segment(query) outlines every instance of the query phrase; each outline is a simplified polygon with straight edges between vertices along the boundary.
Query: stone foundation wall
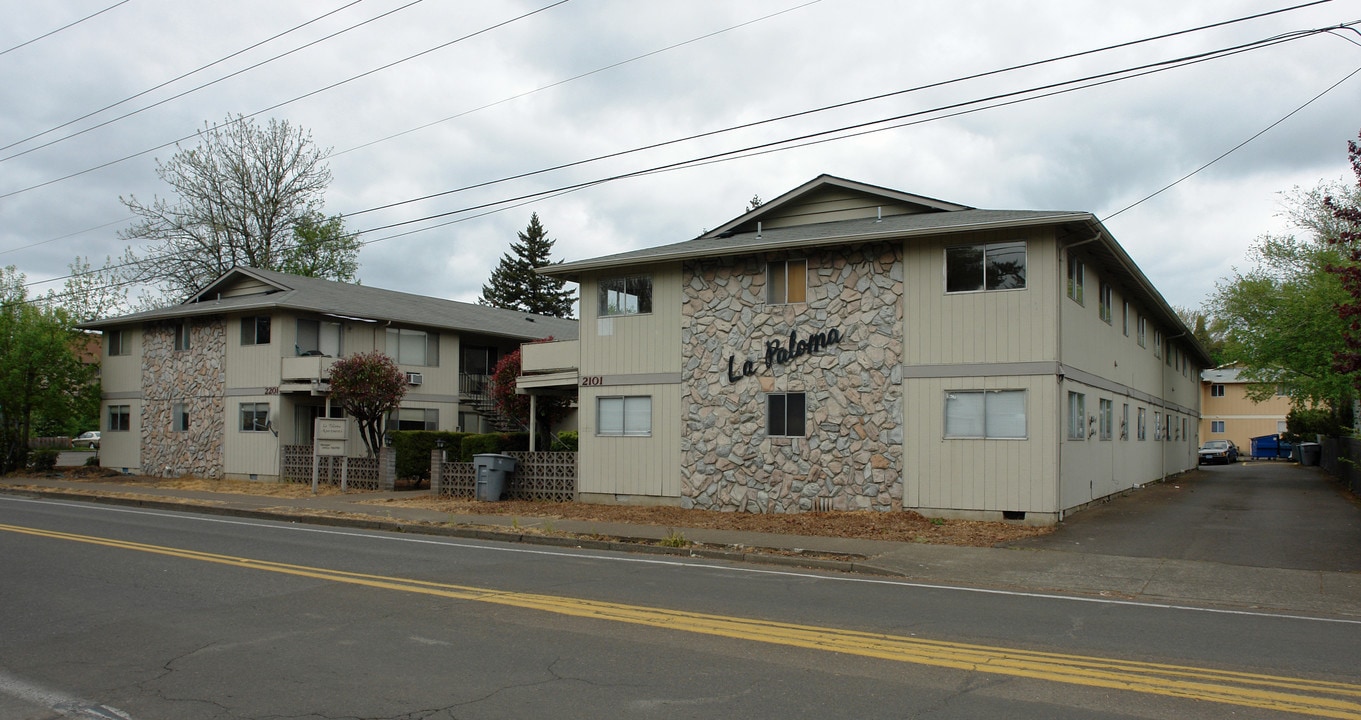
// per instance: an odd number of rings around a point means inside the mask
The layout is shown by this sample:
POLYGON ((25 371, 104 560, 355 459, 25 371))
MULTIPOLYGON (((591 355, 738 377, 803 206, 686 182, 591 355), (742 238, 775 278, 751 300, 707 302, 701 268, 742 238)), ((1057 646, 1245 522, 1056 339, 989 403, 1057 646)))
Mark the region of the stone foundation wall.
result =
POLYGON ((787 256, 808 261, 807 303, 784 305, 766 304, 766 262, 787 258, 775 255, 685 263, 682 347, 685 359, 682 371, 682 506, 719 510, 776 513, 836 509, 901 510, 903 426, 902 386, 903 260, 900 246, 875 245, 787 256), (803 438, 767 437, 768 393, 805 392, 807 429, 803 438))
POLYGON ((173 477, 188 475, 209 478, 222 478, 225 406, 225 321, 220 318, 191 320, 189 350, 174 350, 175 323, 148 325, 143 334, 142 389, 143 393, 141 451, 143 473, 154 476, 173 477), (173 431, 173 405, 183 402, 188 406, 189 422, 187 431, 173 431))

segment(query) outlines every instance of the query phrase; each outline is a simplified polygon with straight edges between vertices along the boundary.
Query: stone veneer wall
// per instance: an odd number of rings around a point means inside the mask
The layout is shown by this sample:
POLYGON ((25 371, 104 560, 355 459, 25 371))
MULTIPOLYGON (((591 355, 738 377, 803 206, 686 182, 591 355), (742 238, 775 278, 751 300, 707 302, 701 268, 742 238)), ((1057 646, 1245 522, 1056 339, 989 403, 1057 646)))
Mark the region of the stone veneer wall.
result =
POLYGON ((894 510, 902 507, 903 407, 901 368, 903 353, 903 262, 901 246, 882 244, 788 256, 809 261, 807 303, 768 306, 765 301, 767 260, 781 260, 786 256, 759 256, 687 262, 684 271, 682 402, 682 506, 717 510, 778 513, 834 509, 894 510), (766 437, 766 397, 769 392, 806 392, 807 433, 804 438, 766 437), (766 342, 777 339, 787 346, 792 331, 802 340, 835 329, 843 336, 837 345, 766 367, 766 342), (729 359, 740 376, 744 361, 752 360, 754 374, 730 381, 729 359))
POLYGON ((141 451, 143 473, 154 476, 175 477, 186 475, 218 479, 223 476, 226 325, 222 318, 191 320, 190 349, 178 352, 173 347, 175 322, 146 325, 143 336, 141 451), (172 431, 172 408, 178 402, 187 403, 189 412, 188 432, 172 431))

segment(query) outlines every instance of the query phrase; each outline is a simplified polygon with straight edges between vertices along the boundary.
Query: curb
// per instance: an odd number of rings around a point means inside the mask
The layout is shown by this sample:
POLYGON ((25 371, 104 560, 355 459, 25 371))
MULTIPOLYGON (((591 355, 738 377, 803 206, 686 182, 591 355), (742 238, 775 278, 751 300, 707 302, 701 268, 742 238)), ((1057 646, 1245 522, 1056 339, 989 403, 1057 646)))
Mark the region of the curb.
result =
POLYGON ((903 573, 876 566, 863 559, 849 561, 779 554, 778 549, 753 547, 746 551, 726 550, 714 547, 685 548, 655 545, 655 539, 624 536, 608 536, 605 540, 571 535, 541 535, 491 529, 498 526, 482 525, 441 526, 385 520, 350 518, 277 512, 158 500, 150 500, 54 491, 0 487, 0 494, 20 497, 52 499, 229 517, 288 522, 323 526, 505 542, 582 549, 709 559, 745 563, 895 577, 904 577, 903 573))

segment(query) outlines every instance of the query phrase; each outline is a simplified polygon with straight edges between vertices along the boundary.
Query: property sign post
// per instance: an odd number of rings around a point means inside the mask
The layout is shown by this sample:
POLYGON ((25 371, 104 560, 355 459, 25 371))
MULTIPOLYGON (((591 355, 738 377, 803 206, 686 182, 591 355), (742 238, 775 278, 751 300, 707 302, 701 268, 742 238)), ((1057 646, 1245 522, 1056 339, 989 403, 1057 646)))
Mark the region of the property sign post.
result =
POLYGON ((317 493, 319 476, 319 466, 321 457, 340 457, 342 464, 342 493, 346 488, 346 421, 342 419, 323 418, 319 417, 314 420, 314 447, 312 485, 313 494, 317 493))

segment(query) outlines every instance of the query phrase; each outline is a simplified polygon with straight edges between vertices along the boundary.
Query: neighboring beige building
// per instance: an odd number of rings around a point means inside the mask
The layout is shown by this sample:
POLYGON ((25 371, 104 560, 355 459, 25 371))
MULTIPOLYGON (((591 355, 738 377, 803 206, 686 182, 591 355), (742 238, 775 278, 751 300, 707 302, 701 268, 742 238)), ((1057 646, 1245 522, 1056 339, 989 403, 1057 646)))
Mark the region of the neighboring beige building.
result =
POLYGON ((1200 371, 1210 362, 1175 313, 1096 218, 1087 212, 986 211, 825 175, 689 241, 545 268, 541 272, 581 283, 580 340, 525 347, 523 393, 557 392, 574 385, 579 393, 579 495, 584 501, 669 504, 726 511, 793 512, 832 509, 914 510, 936 516, 1055 522, 1076 507, 1196 466, 1200 371))
POLYGON ((1200 435, 1203 440, 1226 439, 1233 441, 1245 457, 1251 453, 1251 438, 1285 433, 1286 419, 1292 405, 1290 397, 1280 393, 1260 403, 1250 399, 1247 394, 1249 382, 1240 378, 1240 369, 1233 366, 1206 370, 1201 373, 1201 414, 1200 435))
MULTIPOLYGON (((314 419, 343 414, 327 402, 329 369, 338 357, 374 350, 387 352, 407 374, 410 387, 395 418, 397 429, 488 431, 487 378, 499 357, 531 339, 576 337, 577 322, 367 287, 256 269, 236 268, 180 305, 85 324, 104 335, 101 463, 106 467, 148 475, 275 479, 279 476, 282 445, 311 445, 314 419)), ((354 457, 366 453, 352 422, 346 449, 354 457)))

